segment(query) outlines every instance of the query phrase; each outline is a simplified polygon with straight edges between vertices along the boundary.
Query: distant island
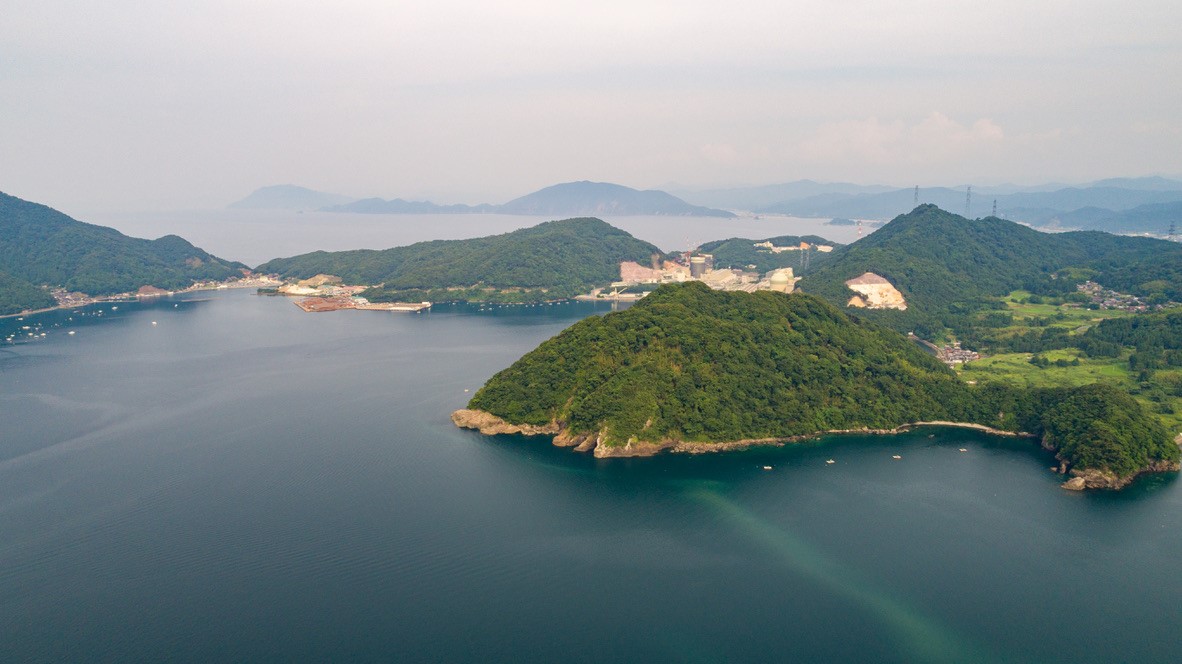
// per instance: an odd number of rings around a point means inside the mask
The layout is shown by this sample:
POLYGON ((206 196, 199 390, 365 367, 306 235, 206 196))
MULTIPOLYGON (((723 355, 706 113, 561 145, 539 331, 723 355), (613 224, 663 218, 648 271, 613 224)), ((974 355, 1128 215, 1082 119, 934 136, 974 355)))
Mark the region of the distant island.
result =
POLYGON ((702 452, 790 442, 833 432, 891 433, 919 424, 963 424, 1002 433, 1033 436, 1056 454, 1067 488, 1121 488, 1141 473, 1179 470, 1179 449, 1165 428, 1126 393, 1104 384, 1070 388, 1019 389, 999 384, 968 386, 939 361, 896 333, 851 318, 817 297, 801 293, 720 293, 697 283, 663 286, 628 310, 581 321, 488 380, 465 408, 452 416, 457 425, 490 434, 512 433, 554 436, 555 444, 573 446, 601 457, 650 455, 659 451, 702 452))
POLYGON ((327 207, 348 203, 354 200, 346 196, 317 191, 304 187, 293 185, 274 185, 259 188, 244 198, 229 205, 229 209, 264 210, 316 210, 327 207))
POLYGON ((177 290, 190 287, 196 282, 210 282, 241 278, 247 270, 244 264, 219 259, 174 234, 151 240, 128 237, 111 228, 84 223, 46 206, 0 193, 0 316, 85 301, 88 296, 105 296, 122 293, 133 294, 146 287, 152 292, 177 290))
POLYGON ((499 205, 484 204, 476 205, 440 205, 427 201, 386 200, 372 198, 326 207, 325 211, 380 214, 428 214, 437 213, 460 214, 503 214, 563 217, 617 215, 624 216, 652 215, 657 216, 691 216, 733 218, 734 214, 728 211, 692 205, 665 192, 652 190, 642 191, 616 184, 581 181, 554 185, 499 205))

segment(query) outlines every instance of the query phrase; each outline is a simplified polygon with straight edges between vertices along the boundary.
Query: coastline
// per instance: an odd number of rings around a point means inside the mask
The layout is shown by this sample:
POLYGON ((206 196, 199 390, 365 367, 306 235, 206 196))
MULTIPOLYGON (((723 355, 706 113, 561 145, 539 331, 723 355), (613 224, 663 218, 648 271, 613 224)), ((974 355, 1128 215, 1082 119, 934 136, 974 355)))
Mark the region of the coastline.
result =
POLYGON ((564 447, 574 447, 578 451, 591 451, 597 458, 619 458, 651 456, 664 451, 679 453, 699 454, 741 450, 759 446, 781 446, 831 435, 853 434, 872 435, 893 435, 924 427, 947 427, 971 429, 994 435, 1038 439, 1035 435, 1024 432, 1010 432, 974 423, 943 421, 924 421, 908 423, 888 429, 859 428, 821 431, 784 437, 743 439, 732 441, 687 441, 672 439, 659 442, 631 441, 622 446, 610 446, 602 443, 602 433, 572 434, 556 421, 543 426, 512 424, 487 411, 461 409, 452 413, 452 421, 460 428, 474 429, 485 435, 515 434, 526 435, 554 435, 553 445, 564 447))
MULTIPOLYGON (((572 447, 579 452, 590 452, 597 458, 616 458, 649 457, 663 452, 693 454, 702 454, 744 450, 759 446, 781 446, 831 435, 855 434, 866 435, 894 435, 925 427, 947 427, 968 429, 999 436, 1025 438, 1038 441, 1043 448, 1054 453, 1058 450, 1032 433, 1006 431, 975 423, 947 421, 923 421, 907 423, 888 429, 861 428, 819 431, 795 436, 714 442, 695 442, 670 439, 658 442, 630 441, 622 446, 603 445, 603 432, 572 434, 559 422, 553 421, 545 425, 514 425, 487 411, 460 408, 450 417, 457 427, 476 430, 485 435, 515 434, 553 436, 552 443, 560 447, 572 447)), ((1182 464, 1160 461, 1127 476, 1118 476, 1110 471, 1094 469, 1080 470, 1067 468, 1067 462, 1056 453, 1060 465, 1054 472, 1071 476, 1060 486, 1066 490, 1123 489, 1143 474, 1182 471, 1182 464)), ((1182 433, 1174 440, 1182 447, 1182 433)))
POLYGON ((260 285, 256 279, 253 283, 227 282, 218 282, 213 285, 203 281, 201 286, 195 285, 179 290, 141 296, 134 293, 122 293, 113 295, 90 298, 87 301, 56 305, 51 307, 0 315, 0 319, 30 316, 65 309, 70 309, 98 304, 124 302, 130 302, 192 292, 249 288, 256 288, 260 285))

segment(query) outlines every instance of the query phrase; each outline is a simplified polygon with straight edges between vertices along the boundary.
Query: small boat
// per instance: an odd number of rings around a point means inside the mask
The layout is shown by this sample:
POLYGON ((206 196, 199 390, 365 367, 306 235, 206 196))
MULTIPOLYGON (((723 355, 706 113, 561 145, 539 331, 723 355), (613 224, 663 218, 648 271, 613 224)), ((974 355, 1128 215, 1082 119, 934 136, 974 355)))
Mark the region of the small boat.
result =
POLYGON ((157 321, 152 321, 151 324, 152 326, 156 326, 157 325, 157 321))
POLYGON ((902 458, 901 455, 892 455, 892 459, 898 460, 902 458))
POLYGON ((959 448, 959 451, 962 452, 967 452, 967 449, 965 448, 959 448))
POLYGON ((769 465, 765 465, 761 468, 766 471, 769 471, 773 469, 773 467, 769 465))
POLYGON ((76 334, 76 333, 77 332, 72 330, 68 332, 68 335, 72 336, 76 334))
POLYGON ((835 460, 831 459, 826 460, 826 464, 834 464, 836 463, 835 460))

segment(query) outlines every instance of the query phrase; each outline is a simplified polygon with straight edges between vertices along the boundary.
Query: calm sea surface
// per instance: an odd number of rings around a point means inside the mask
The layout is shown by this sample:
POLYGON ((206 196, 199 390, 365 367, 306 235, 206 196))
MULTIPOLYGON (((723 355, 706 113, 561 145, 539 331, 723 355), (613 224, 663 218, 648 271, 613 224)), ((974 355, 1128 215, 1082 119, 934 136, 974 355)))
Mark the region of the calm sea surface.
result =
POLYGON ((488 376, 601 304, 571 304, 494 310, 441 307, 420 316, 356 311, 306 315, 286 300, 238 291, 113 306, 0 321, 0 339, 16 332, 27 342, 0 345, 0 661, 252 661, 339 660, 448 661, 1177 661, 1179 604, 1182 595, 1182 486, 1170 476, 1145 479, 1123 494, 1082 494, 1060 490, 1047 456, 1028 443, 946 430, 717 455, 603 461, 519 436, 491 439, 452 427, 448 418, 488 376))

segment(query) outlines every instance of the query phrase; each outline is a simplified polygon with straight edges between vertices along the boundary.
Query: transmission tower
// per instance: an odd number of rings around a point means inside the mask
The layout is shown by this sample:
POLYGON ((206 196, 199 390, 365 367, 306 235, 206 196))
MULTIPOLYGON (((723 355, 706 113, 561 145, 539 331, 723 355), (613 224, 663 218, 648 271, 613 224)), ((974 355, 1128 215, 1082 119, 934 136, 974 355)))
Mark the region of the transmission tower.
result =
POLYGON ((972 187, 968 184, 966 194, 965 217, 970 219, 971 203, 971 193, 972 187))
POLYGON ((914 189, 914 205, 918 207, 919 199, 919 188, 917 184, 914 189))
POLYGON ((1167 239, 1170 241, 1177 241, 1177 231, 1175 222, 1171 222, 1167 239))
POLYGON ((996 218, 997 216, 997 203, 996 199, 993 199, 992 214, 992 216, 996 218))

